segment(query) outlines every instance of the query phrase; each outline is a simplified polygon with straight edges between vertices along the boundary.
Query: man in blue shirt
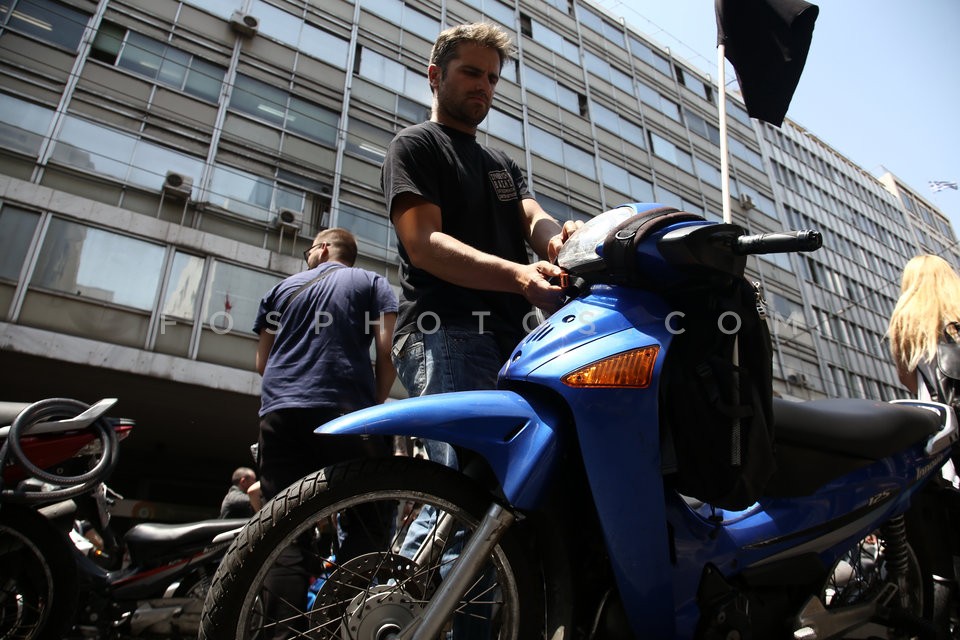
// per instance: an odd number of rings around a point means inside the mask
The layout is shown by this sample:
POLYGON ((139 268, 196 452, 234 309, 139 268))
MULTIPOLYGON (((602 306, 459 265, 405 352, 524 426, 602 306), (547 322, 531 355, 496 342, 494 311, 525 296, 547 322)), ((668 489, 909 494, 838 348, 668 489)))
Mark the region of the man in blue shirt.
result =
MULTIPOLYGON (((385 277, 353 266, 358 253, 355 237, 344 229, 335 228, 320 232, 305 256, 309 270, 287 277, 262 298, 253 329, 260 335, 255 364, 262 377, 258 460, 263 501, 269 500, 302 477, 331 464, 360 457, 392 455, 392 446, 386 439, 357 436, 323 437, 313 433, 317 427, 341 415, 385 401, 396 376, 390 353, 398 306, 397 298, 385 277), (370 366, 370 342, 375 345, 375 364, 370 366)), ((272 595, 265 604, 274 620, 287 616, 277 608, 285 597, 294 602, 307 593, 308 578, 300 558, 290 557, 283 563, 288 569, 268 578, 272 595)), ((364 551, 381 532, 347 532, 338 554, 340 561, 364 551)), ((295 555, 300 551, 292 546, 289 553, 295 555)))

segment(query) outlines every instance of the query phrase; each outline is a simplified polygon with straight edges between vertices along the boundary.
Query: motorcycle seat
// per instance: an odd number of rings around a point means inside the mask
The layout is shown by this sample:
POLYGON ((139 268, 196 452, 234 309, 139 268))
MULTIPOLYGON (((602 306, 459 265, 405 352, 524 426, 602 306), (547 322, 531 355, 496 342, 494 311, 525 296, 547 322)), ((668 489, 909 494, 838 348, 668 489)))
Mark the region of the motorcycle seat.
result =
POLYGON ((935 413, 919 408, 867 400, 845 399, 818 400, 798 403, 774 398, 776 471, 764 488, 764 495, 770 497, 793 497, 810 495, 830 481, 922 442, 939 429, 940 419, 935 413))
POLYGON ((178 524, 140 523, 130 528, 124 536, 126 547, 134 564, 142 565, 151 560, 161 558, 171 553, 175 553, 184 547, 193 545, 202 547, 209 543, 219 534, 240 528, 249 521, 245 518, 237 519, 212 519, 188 523, 178 524))
POLYGON ((775 440, 777 444, 786 443, 823 452, 843 454, 873 460, 879 460, 926 439, 939 430, 940 420, 938 414, 918 408, 868 400, 846 399, 830 399, 801 402, 792 402, 775 398, 773 404, 775 423, 775 440))

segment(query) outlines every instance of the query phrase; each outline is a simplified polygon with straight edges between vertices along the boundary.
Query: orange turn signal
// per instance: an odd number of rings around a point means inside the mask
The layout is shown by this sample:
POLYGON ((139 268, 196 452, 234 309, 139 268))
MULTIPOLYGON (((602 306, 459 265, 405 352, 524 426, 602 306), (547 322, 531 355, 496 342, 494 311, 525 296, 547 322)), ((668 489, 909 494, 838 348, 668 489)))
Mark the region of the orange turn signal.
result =
POLYGON ((628 351, 602 359, 565 375, 562 380, 567 386, 575 387, 646 388, 651 383, 659 346, 649 346, 628 351))

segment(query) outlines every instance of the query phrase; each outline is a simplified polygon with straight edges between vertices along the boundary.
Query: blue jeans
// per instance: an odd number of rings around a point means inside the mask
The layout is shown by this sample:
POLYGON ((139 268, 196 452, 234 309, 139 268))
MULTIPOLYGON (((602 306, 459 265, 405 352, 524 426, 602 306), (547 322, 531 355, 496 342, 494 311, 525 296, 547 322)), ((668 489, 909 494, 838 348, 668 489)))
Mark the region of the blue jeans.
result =
MULTIPOLYGON (((497 375, 504 361, 496 340, 491 334, 481 334, 476 328, 452 327, 442 328, 430 334, 416 332, 400 337, 395 345, 392 355, 399 379, 411 397, 449 392, 488 389, 496 389, 497 375)), ((400 550, 401 555, 411 559, 435 526, 437 515, 433 506, 424 506, 409 528, 400 550)), ((429 460, 454 468, 460 467, 454 447, 444 442, 424 439, 423 443, 429 460)), ((453 630, 454 637, 466 637, 483 634, 488 624, 481 620, 465 621, 459 616, 453 630)), ((442 559, 441 575, 445 576, 455 560, 462 545, 463 531, 458 531, 442 559)), ((482 616, 486 611, 474 611, 482 616)))

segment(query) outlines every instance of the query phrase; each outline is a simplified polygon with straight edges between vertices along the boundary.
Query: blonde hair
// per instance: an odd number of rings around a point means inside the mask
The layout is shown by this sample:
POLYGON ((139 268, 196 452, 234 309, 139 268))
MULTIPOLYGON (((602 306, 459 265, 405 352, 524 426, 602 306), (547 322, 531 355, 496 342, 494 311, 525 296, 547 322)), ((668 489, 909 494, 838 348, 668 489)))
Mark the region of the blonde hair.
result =
POLYGON ((891 316, 887 333, 893 358, 907 370, 914 371, 921 362, 934 359, 938 342, 947 323, 960 320, 960 277, 944 259, 933 255, 920 255, 911 259, 904 268, 901 283, 901 293, 891 316))

